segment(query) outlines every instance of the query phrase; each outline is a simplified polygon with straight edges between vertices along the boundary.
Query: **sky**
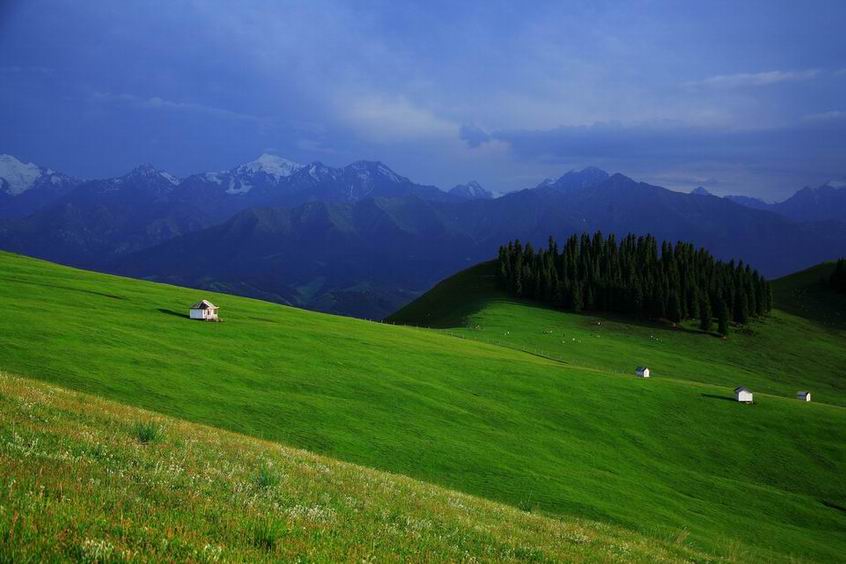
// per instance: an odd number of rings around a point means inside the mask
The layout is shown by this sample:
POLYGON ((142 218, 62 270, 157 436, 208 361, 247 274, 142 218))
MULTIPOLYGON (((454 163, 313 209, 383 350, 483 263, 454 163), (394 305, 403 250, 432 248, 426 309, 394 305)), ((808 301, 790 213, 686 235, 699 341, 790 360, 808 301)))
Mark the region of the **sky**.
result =
POLYGON ((816 186, 846 173, 846 1, 561 1, 549 2, 477 1, 269 1, 0 0, 0 151, 86 179, 119 175, 145 162, 179 175, 231 168, 269 151, 299 162, 319 161, 338 167, 360 159, 381 161, 414 181, 448 187, 474 179, 497 193, 524 188, 574 168, 596 166, 680 191, 702 186, 717 194, 746 194, 777 201, 806 185, 816 186))

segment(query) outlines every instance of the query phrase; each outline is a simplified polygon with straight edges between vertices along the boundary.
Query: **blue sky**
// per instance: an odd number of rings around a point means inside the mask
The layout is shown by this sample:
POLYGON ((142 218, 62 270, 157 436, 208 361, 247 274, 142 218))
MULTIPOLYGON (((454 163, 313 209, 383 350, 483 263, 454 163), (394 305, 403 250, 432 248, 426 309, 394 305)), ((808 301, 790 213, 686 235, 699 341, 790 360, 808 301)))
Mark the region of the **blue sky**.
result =
POLYGON ((684 191, 702 184, 715 193, 743 193, 777 200, 804 186, 846 176, 846 3, 839 1, 633 2, 335 2, 115 1, 6 0, 0 3, 0 150, 81 177, 116 176, 145 161, 178 174, 230 168, 267 150, 301 162, 317 160, 336 166, 360 159, 380 160, 414 180, 448 187, 474 178, 497 192, 523 188, 572 168, 593 165, 684 191))

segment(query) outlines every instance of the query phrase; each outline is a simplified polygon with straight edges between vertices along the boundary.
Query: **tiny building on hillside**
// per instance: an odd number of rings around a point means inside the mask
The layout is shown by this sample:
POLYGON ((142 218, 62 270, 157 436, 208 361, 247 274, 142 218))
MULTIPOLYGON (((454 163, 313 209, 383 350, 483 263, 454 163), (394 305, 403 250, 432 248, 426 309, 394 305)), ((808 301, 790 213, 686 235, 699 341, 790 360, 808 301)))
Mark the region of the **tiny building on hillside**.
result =
POLYGON ((800 400, 801 401, 810 402, 811 400, 811 393, 807 391, 800 391, 796 393, 796 398, 800 400))
POLYGON ((638 367, 636 370, 636 376, 642 378, 649 378, 650 376, 650 369, 647 367, 638 367))
POLYGON ((218 310, 219 312, 219 307, 204 299, 199 302, 194 304, 190 307, 189 314, 190 319, 209 321, 219 321, 218 310))
POLYGON ((749 404, 753 403, 753 393, 749 389, 744 386, 739 386, 735 390, 736 401, 749 404))

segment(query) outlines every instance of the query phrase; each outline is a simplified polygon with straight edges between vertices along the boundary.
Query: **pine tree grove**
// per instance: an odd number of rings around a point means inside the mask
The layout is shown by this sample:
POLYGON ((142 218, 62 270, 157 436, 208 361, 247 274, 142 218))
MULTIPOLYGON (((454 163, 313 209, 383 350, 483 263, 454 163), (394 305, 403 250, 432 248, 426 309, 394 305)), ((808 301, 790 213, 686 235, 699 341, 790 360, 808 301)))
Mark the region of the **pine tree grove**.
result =
MULTIPOLYGON (((594 310, 627 314, 652 319, 665 318, 675 322, 691 319, 699 319, 702 329, 708 331, 712 326, 712 314, 719 317, 725 309, 726 320, 720 324, 720 331, 727 330, 728 320, 742 325, 752 318, 763 316, 772 309, 772 293, 769 284, 757 271, 741 263, 718 261, 704 249, 696 249, 692 244, 663 242, 659 245, 655 237, 628 235, 618 243, 614 234, 605 238, 598 232, 592 236, 585 234, 570 237, 561 249, 551 236, 546 249, 537 249, 515 240, 500 248, 498 262, 500 278, 511 295, 537 300, 570 311, 594 310)), ((846 278, 846 265, 838 266, 846 278)))

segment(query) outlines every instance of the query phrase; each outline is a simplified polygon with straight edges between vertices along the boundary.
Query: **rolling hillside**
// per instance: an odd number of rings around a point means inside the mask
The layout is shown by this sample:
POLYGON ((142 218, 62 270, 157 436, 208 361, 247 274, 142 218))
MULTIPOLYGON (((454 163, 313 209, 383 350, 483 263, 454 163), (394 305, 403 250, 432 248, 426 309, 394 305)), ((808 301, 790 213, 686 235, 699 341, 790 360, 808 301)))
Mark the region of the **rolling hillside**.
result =
POLYGON ((156 415, 90 396, 0 374, 0 548, 0 562, 68 560, 90 562, 140 560, 161 561, 274 561, 301 558, 317 561, 399 561, 410 558, 425 561, 605 561, 622 559, 643 562, 704 559, 708 556, 685 547, 684 536, 662 542, 621 528, 579 519, 554 519, 408 479, 251 438, 156 415), (120 508, 121 519, 114 519, 114 508, 120 508))
MULTIPOLYGON (((336 317, 240 298, 80 271, 14 255, 0 253, 0 369, 198 423, 207 424, 437 484, 550 516, 589 519, 621 526, 660 540, 683 539, 692 549, 739 560, 838 559, 846 550, 846 436, 846 413, 833 376, 827 390, 808 385, 821 401, 808 404, 764 393, 764 374, 755 375, 751 359, 742 382, 755 388, 757 404, 748 407, 728 400, 733 384, 727 377, 667 375, 661 361, 684 366, 684 357, 710 337, 679 332, 679 340, 661 348, 670 333, 657 330, 659 361, 625 349, 625 343, 594 357, 623 355, 619 372, 599 362, 558 360, 439 332, 336 317), (208 324, 186 320, 187 305, 205 296, 220 306, 224 323, 208 324), (655 366, 655 377, 646 382, 629 376, 630 370, 643 361, 655 366)), ((511 333, 541 340, 548 328, 533 317, 537 310, 513 303, 511 333)), ((778 328, 821 336, 821 330, 810 321, 784 313, 778 328)), ((803 358, 826 364, 838 351, 810 348, 803 358)), ((744 353, 764 358, 769 351, 750 346, 744 353)), ((801 374, 789 373, 782 385, 792 388, 801 374)), ((843 336, 832 331, 827 348, 843 336)), ((462 337, 479 334, 472 323, 462 337)), ((609 333, 593 339, 613 341, 609 333)), ((3 402, 14 393, 3 390, 3 402)))
POLYGON ((495 264, 491 261, 466 270, 442 282, 426 294, 387 319, 391 322, 439 328, 457 336, 519 349, 559 360, 568 366, 588 368, 630 376, 635 366, 648 365, 656 376, 733 387, 744 384, 755 390, 791 398, 799 390, 811 390, 815 400, 846 407, 846 298, 821 287, 820 279, 830 275, 832 265, 822 265, 773 282, 775 309, 769 317, 733 331, 728 339, 701 333, 694 321, 674 329, 671 325, 603 315, 576 315, 555 310, 528 301, 514 299, 499 288, 495 264))

